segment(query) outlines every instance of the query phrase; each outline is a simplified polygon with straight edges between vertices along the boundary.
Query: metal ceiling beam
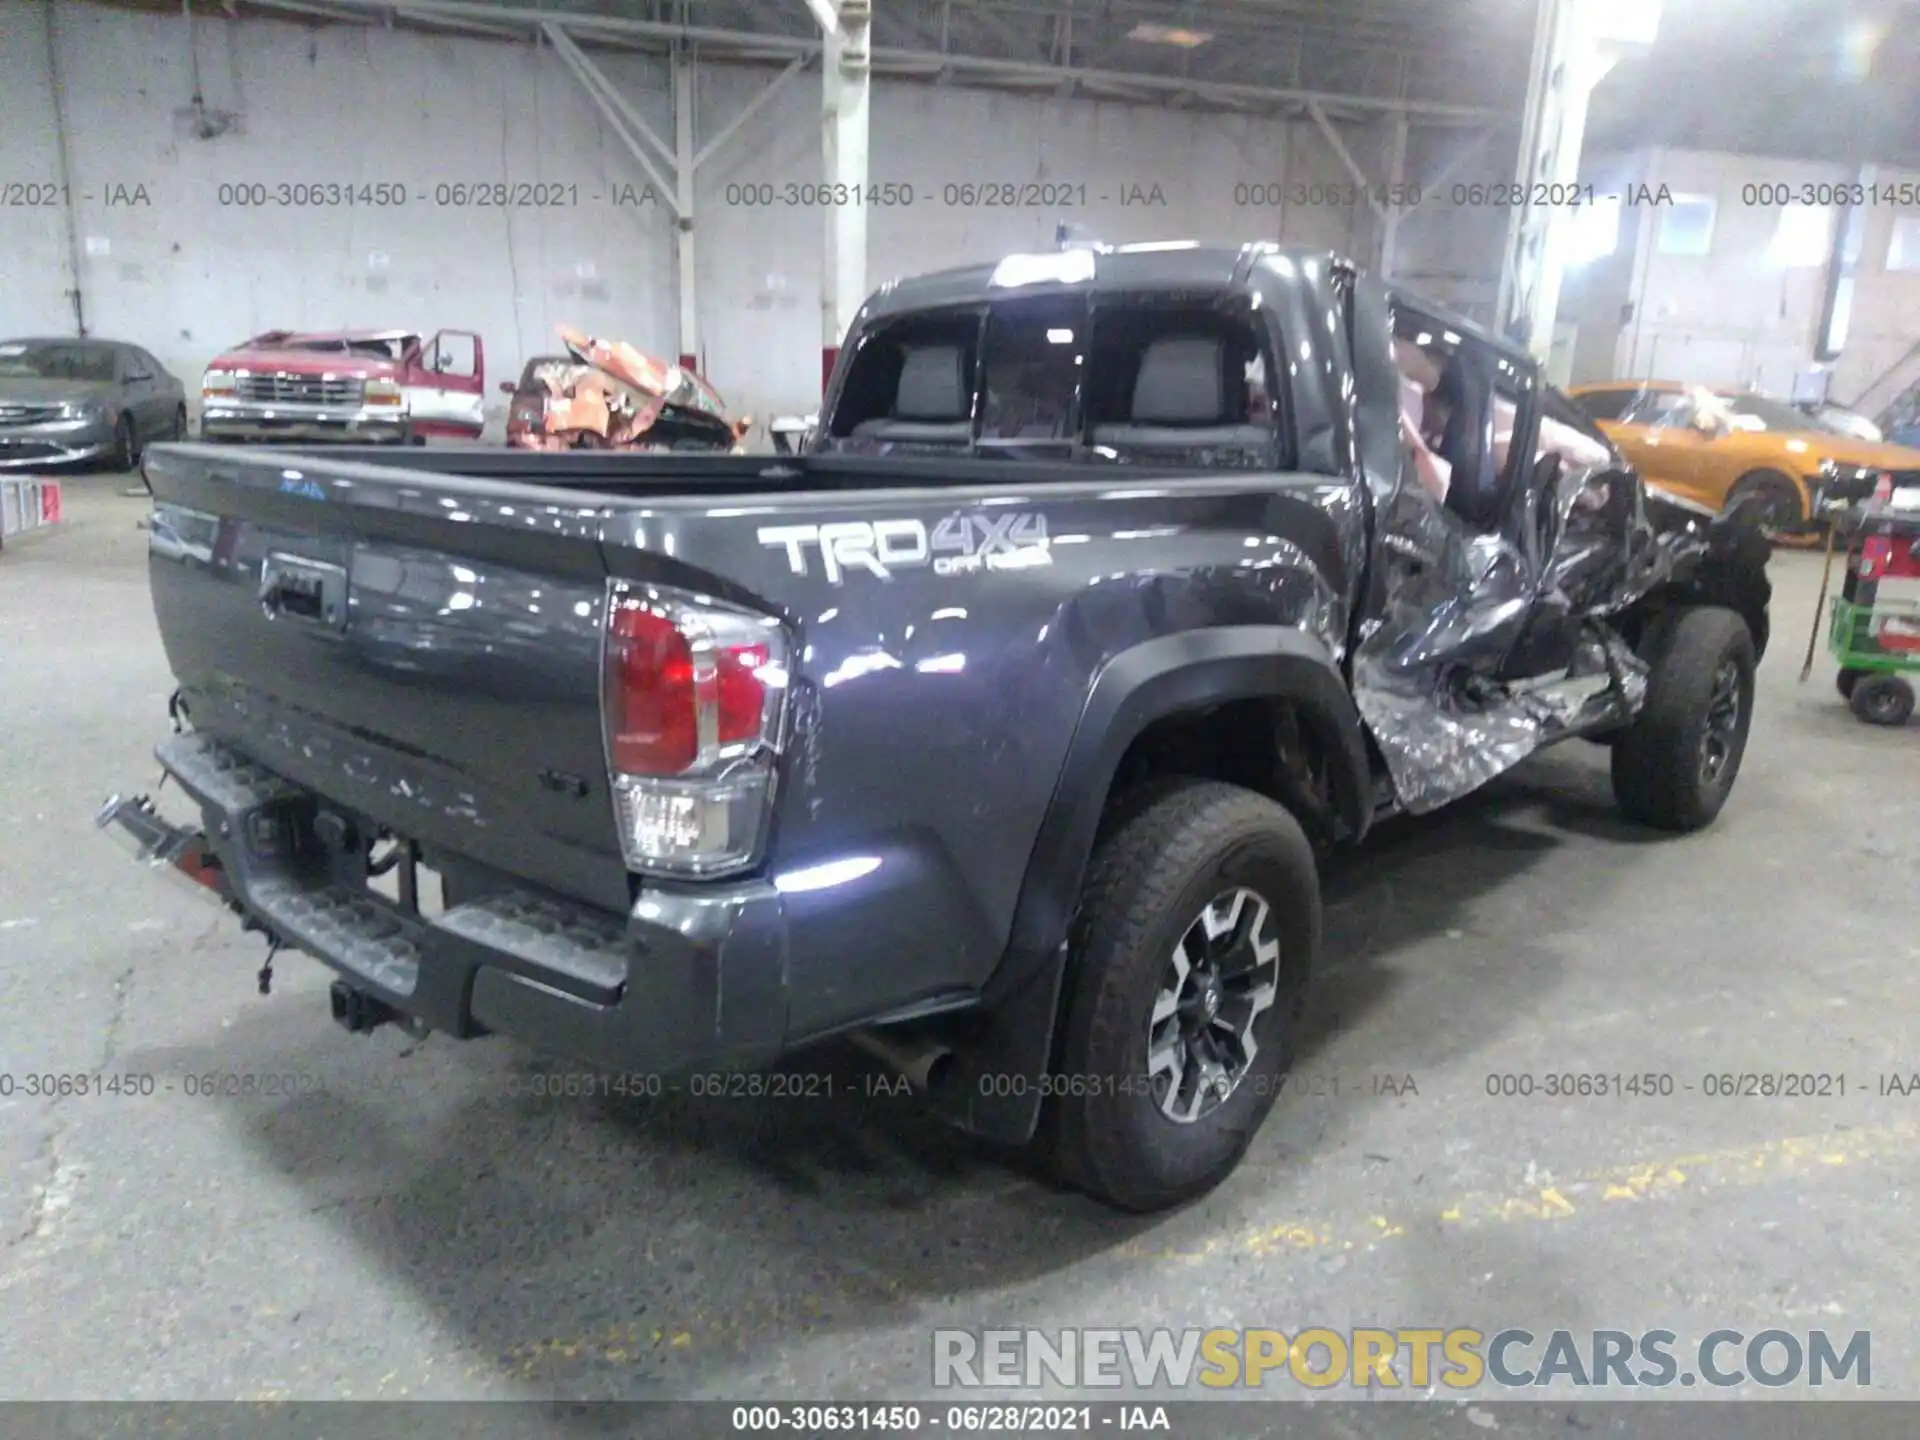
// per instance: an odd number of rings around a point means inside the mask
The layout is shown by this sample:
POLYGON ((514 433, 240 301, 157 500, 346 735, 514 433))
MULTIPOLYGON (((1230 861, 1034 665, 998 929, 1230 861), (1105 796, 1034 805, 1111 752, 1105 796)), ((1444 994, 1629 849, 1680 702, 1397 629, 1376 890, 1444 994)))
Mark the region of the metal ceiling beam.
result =
POLYGON ((1428 191, 1438 192, 1448 185, 1471 161, 1477 157, 1496 132, 1496 127, 1489 127, 1474 135, 1427 180, 1421 186, 1424 199, 1428 191))
MULTIPOLYGON (((1402 113, 1432 122, 1507 122, 1510 113, 1494 107, 1361 95, 1114 70, 1074 68, 961 53, 873 47, 870 58, 875 73, 931 77, 949 70, 955 78, 1049 86, 1067 81, 1090 88, 1108 87, 1163 97, 1182 93, 1210 103, 1298 112, 1315 103, 1325 111, 1377 116, 1402 113)), ((713 57, 776 60, 818 56, 823 46, 819 38, 644 21, 584 12, 561 12, 471 0, 329 0, 337 9, 390 12, 403 17, 457 18, 490 25, 519 24, 534 30, 559 21, 571 36, 694 43, 713 57)))
POLYGON ((1374 184, 1363 168, 1359 164, 1318 101, 1310 101, 1306 107, 1308 113, 1361 191, 1369 207, 1377 217, 1384 218, 1385 211, 1374 184))
POLYGON ((249 0, 252 5, 269 10, 345 23, 365 25, 377 25, 380 19, 377 15, 361 12, 355 12, 318 4, 300 3, 296 0, 249 0))
POLYGON ((692 167, 696 170, 715 152, 720 148, 750 119, 779 94, 808 63, 804 57, 795 57, 771 84, 761 89, 750 102, 692 157, 692 167))
POLYGON ((624 100, 615 93, 602 92, 601 86, 607 84, 603 75, 589 63, 558 25, 549 22, 541 28, 558 55, 599 110, 608 125, 627 147, 653 182, 660 197, 675 209, 676 217, 681 216, 678 186, 667 180, 645 145, 628 129, 623 111, 630 111, 624 100))
POLYGON ((955 0, 963 11, 1102 24, 1122 35, 1138 23, 1163 23, 1207 31, 1217 37, 1230 33, 1239 38, 1303 34, 1357 45, 1403 47, 1426 43, 1435 38, 1433 28, 1408 23, 1402 15, 1384 21, 1341 10, 1339 20, 1329 20, 1330 7, 1319 5, 1299 10, 1268 6, 1224 6, 1215 1, 1197 9, 1179 0, 1134 0, 1120 4, 1082 4, 1069 0, 1020 0, 1016 3, 992 3, 988 0, 955 0))
POLYGON ((1040 48, 1033 37, 1024 36, 1016 31, 991 8, 983 5, 962 3, 961 12, 977 25, 991 33, 1016 56, 1033 56, 1040 48))
POLYGON ((559 22, 549 21, 541 27, 548 40, 567 63, 588 85, 589 91, 596 91, 619 112, 630 128, 651 146, 659 157, 669 164, 675 163, 675 150, 661 139, 647 122, 619 92, 617 88, 579 48, 559 22))

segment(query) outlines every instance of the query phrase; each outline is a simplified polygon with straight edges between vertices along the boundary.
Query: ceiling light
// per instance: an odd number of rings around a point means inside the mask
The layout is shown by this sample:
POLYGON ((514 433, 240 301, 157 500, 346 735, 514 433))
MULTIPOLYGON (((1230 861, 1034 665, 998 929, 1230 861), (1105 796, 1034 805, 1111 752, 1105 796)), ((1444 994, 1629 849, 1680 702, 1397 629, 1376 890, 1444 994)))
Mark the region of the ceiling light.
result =
POLYGON ((1128 32, 1127 39, 1148 43, 1165 44, 1187 49, 1194 49, 1209 42, 1215 37, 1208 32, 1141 22, 1128 32))

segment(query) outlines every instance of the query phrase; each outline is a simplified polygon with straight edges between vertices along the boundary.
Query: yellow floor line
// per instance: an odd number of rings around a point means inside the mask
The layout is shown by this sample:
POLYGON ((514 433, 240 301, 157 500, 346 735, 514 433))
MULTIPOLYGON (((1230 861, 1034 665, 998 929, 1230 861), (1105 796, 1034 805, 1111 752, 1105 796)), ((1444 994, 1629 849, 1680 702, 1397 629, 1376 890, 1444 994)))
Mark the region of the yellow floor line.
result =
MULTIPOLYGON (((1528 1221, 1563 1222, 1610 1210, 1858 1164, 1908 1153, 1920 1135, 1920 1121, 1789 1138, 1615 1166, 1565 1176, 1550 1185, 1507 1192, 1471 1192, 1440 1208, 1363 1216, 1347 1221, 1288 1221, 1214 1237, 1192 1247, 1168 1247, 1149 1236, 1126 1243, 1107 1253, 1152 1263, 1191 1264, 1210 1258, 1322 1251, 1366 1251, 1410 1233, 1443 1234, 1450 1229, 1528 1221)), ((742 1344, 757 1334, 806 1326, 825 1312, 817 1296, 770 1304, 755 1301, 720 1314, 697 1314, 666 1323, 617 1323, 594 1333, 535 1341, 510 1348, 502 1358, 505 1378, 531 1380, 553 1363, 632 1364, 657 1351, 682 1352, 717 1344, 742 1344)))

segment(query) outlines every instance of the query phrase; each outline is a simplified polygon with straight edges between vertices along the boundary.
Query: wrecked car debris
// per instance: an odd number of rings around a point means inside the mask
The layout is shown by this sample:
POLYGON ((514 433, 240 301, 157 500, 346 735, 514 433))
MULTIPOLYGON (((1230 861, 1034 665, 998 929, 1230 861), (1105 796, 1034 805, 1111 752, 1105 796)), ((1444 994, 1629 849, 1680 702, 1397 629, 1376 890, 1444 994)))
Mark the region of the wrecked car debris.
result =
POLYGON ((524 408, 525 420, 509 427, 508 443, 519 448, 547 451, 594 449, 638 451, 722 450, 740 454, 752 417, 729 418, 724 400, 703 377, 679 365, 644 354, 625 342, 601 339, 564 326, 557 328, 568 355, 533 363, 522 389, 533 393, 516 397, 516 410, 524 408))

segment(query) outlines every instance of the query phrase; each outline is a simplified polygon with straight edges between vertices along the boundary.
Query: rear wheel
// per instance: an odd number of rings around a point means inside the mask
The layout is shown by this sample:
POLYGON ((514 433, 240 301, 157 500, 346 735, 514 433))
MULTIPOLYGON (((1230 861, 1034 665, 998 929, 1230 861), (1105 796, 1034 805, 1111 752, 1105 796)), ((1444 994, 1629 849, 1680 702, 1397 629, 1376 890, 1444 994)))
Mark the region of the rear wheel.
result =
POLYGON ((1901 676, 1889 674, 1864 674, 1856 683, 1849 698, 1850 706, 1857 718, 1869 724, 1892 727, 1906 724, 1916 706, 1914 688, 1901 676))
POLYGON ((1858 681, 1869 672, 1856 669, 1843 668, 1836 674, 1836 687, 1841 695, 1845 698, 1851 699, 1858 681))
POLYGON ((1632 725, 1621 733, 1612 750, 1612 780, 1621 810, 1634 821, 1673 831, 1691 831, 1705 827, 1717 817, 1733 787, 1744 753, 1753 708, 1755 659, 1752 639, 1744 620, 1732 611, 1714 606, 1679 610, 1647 638, 1644 657, 1651 666, 1644 705, 1632 725))
POLYGON ((169 433, 169 440, 177 442, 187 440, 189 427, 187 408, 183 404, 176 408, 169 433))
POLYGON ((1049 1129, 1055 1167, 1065 1180, 1116 1207, 1141 1213, 1162 1209, 1203 1194, 1233 1171, 1274 1103, 1293 1057, 1321 925, 1317 873, 1312 847, 1292 814, 1255 792, 1211 781, 1180 781, 1133 806, 1096 849, 1074 919, 1060 1061, 1053 1078, 1049 1129))

